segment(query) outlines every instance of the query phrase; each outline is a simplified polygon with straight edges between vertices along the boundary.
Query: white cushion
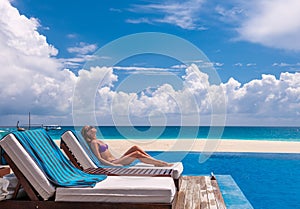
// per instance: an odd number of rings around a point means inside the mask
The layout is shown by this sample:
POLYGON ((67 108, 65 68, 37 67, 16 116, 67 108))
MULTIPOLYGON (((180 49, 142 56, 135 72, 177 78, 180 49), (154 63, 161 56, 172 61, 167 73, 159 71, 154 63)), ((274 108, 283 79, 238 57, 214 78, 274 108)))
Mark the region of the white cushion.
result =
POLYGON ((151 203, 171 203, 176 193, 176 190, 173 179, 170 177, 144 177, 122 176, 108 176, 106 179, 98 183, 92 188, 66 188, 61 187, 57 188, 56 197, 55 201, 85 202, 125 202, 144 203, 142 202, 151 203))
POLYGON ((13 134, 9 134, 0 141, 0 144, 4 150, 11 159, 16 165, 26 178, 32 185, 39 194, 44 200, 46 200, 53 196, 55 192, 55 188, 48 180, 44 174, 26 151, 13 134))
POLYGON ((79 143, 75 136, 74 135, 71 131, 66 131, 61 137, 61 139, 65 142, 68 147, 72 152, 72 153, 80 164, 84 169, 91 168, 97 168, 97 167, 92 161, 86 153, 85 151, 79 143))

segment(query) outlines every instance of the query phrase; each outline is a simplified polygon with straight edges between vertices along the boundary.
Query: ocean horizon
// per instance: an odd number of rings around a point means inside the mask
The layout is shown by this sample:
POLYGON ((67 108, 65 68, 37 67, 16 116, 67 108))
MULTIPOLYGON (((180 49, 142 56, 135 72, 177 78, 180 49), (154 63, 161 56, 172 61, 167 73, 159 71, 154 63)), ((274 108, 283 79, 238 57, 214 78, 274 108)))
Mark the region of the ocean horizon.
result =
MULTIPOLYGON (((136 127, 128 126, 98 126, 97 137, 108 140, 123 139, 133 138, 136 139, 159 139, 163 140, 178 139, 192 139, 196 138, 201 139, 217 139, 252 140, 281 141, 300 142, 300 127, 290 127, 252 126, 233 126, 217 127, 203 126, 199 127, 187 126, 184 127, 180 126, 168 126, 164 127, 160 126, 134 126, 136 127)), ((54 140, 59 140, 61 135, 67 130, 80 131, 80 127, 68 126, 59 126, 61 129, 49 130, 47 131, 54 140)), ((0 129, 0 136, 1 138, 8 133, 16 130, 16 127, 8 126, 2 126, 0 129)), ((32 130, 39 127, 31 127, 32 130)))

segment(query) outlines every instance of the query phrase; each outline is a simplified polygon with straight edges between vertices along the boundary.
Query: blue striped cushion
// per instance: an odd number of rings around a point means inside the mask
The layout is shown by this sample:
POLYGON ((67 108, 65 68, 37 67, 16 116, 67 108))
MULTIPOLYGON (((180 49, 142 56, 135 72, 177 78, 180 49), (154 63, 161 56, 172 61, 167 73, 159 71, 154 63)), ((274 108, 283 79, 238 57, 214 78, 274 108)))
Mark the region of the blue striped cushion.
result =
POLYGON ((94 186, 98 182, 103 180, 107 177, 104 175, 94 175, 85 173, 79 169, 73 166, 69 160, 65 156, 44 129, 38 129, 34 130, 31 130, 19 132, 13 132, 13 133, 25 149, 32 157, 40 168, 44 171, 48 179, 54 184, 58 186, 70 187, 89 186, 94 186))

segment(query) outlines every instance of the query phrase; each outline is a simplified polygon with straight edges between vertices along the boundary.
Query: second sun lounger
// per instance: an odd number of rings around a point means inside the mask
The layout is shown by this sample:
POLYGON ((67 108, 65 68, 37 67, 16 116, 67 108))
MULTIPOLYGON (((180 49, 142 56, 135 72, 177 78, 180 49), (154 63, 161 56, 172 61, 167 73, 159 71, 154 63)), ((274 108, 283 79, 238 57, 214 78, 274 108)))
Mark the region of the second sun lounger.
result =
MULTIPOLYGON (((71 131, 66 131, 61 138, 61 142, 60 146, 75 166, 89 172, 93 171, 94 173, 98 172, 99 173, 106 172, 111 173, 107 175, 114 175, 113 171, 114 172, 118 172, 116 168, 111 168, 108 166, 103 166, 92 152, 86 143, 83 139, 78 137, 71 131)), ((120 167, 119 173, 115 173, 118 175, 122 175, 122 173, 128 175, 135 175, 134 173, 138 174, 139 170, 141 175, 149 175, 153 174, 154 176, 171 175, 177 182, 183 171, 183 166, 181 162, 176 162, 170 167, 156 167, 142 163, 138 163, 138 164, 130 167, 123 170, 120 167), (132 168, 132 174, 127 170, 132 168)))

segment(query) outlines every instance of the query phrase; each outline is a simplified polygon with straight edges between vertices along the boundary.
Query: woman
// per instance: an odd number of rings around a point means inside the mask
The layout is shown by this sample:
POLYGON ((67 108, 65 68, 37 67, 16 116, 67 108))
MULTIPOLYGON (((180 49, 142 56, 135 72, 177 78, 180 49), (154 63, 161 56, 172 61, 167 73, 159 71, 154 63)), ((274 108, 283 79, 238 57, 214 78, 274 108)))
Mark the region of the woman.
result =
POLYGON ((96 133, 97 131, 95 127, 91 126, 84 126, 81 131, 81 133, 85 140, 87 141, 93 152, 96 155, 100 162, 104 164, 104 165, 119 166, 127 165, 131 164, 134 160, 139 159, 141 162, 149 164, 153 164, 153 165, 162 167, 165 166, 172 166, 172 164, 169 164, 163 161, 162 161, 155 159, 148 154, 139 147, 137 146, 133 146, 119 158, 115 158, 111 153, 108 148, 108 145, 106 144, 102 141, 97 139, 96 137, 96 133))

